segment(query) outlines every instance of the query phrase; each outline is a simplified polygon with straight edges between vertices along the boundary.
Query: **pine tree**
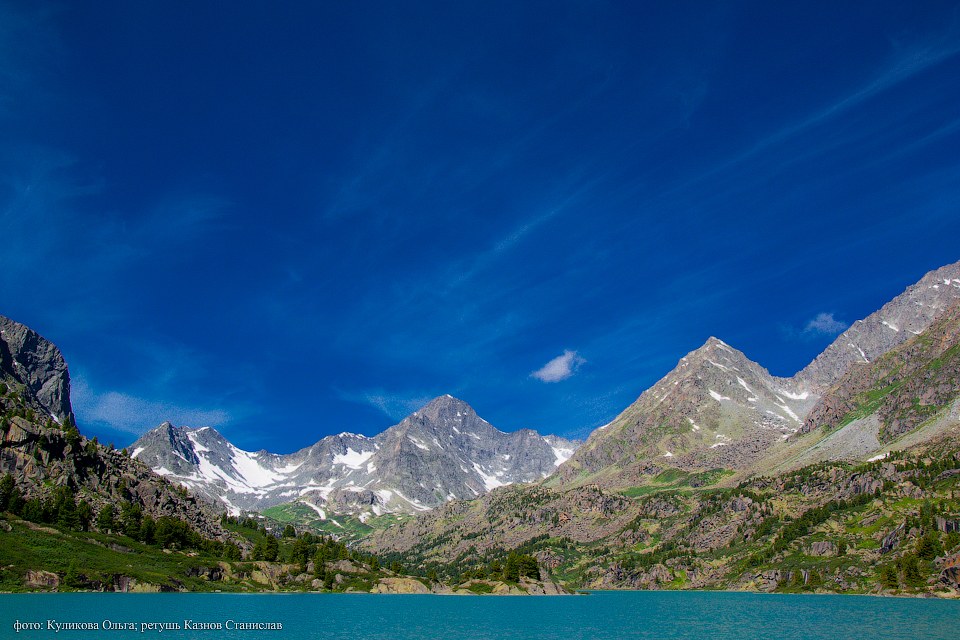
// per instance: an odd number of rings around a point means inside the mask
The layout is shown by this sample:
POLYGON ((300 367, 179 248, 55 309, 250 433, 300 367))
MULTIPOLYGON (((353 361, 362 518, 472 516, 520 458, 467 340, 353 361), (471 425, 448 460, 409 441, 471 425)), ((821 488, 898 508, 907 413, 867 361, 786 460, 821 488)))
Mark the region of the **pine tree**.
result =
POLYGON ((141 523, 137 538, 147 544, 153 544, 155 540, 156 523, 150 515, 144 515, 141 521, 141 523))
POLYGON ((74 422, 71 416, 68 416, 64 422, 62 427, 68 444, 73 452, 77 451, 81 442, 81 435, 74 422))
POLYGON ((264 547, 264 559, 271 562, 277 561, 279 554, 279 543, 276 537, 268 534, 264 547))
POLYGON ((294 563, 300 564, 302 569, 305 570, 310 554, 310 546, 304 538, 298 538, 293 544, 290 553, 290 561, 294 563))
POLYGON ((112 504, 108 504, 102 507, 97 517, 97 529, 103 533, 109 533, 116 530, 117 526, 115 521, 114 508, 112 504))
POLYGON ((85 500, 81 500, 77 505, 77 513, 80 523, 80 529, 83 531, 88 531, 91 522, 93 518, 93 511, 91 505, 85 500))
POLYGON ((36 497, 26 501, 23 508, 22 513, 23 518, 32 522, 40 523, 45 520, 43 505, 39 499, 36 497))
POLYGON ((84 586, 84 582, 82 577, 80 574, 75 560, 71 560, 65 572, 63 579, 63 584, 72 588, 80 588, 84 586))
POLYGON ((10 503, 10 499, 15 489, 15 485, 14 480, 11 474, 6 473, 0 481, 0 512, 6 511, 8 508, 10 503))
POLYGON ((63 502, 57 510, 57 524, 62 527, 72 530, 81 530, 81 521, 77 511, 75 502, 71 499, 63 502))
POLYGON ((230 561, 238 561, 242 559, 242 554, 238 546, 235 544, 227 542, 223 546, 223 551, 222 555, 223 559, 230 561))
POLYGON ((141 525, 142 513, 140 506, 126 501, 121 504, 120 525, 124 534, 133 538, 137 538, 139 534, 141 525))
POLYGON ((925 533, 917 540, 915 549, 918 557, 923 560, 932 560, 940 554, 943 550, 938 531, 930 530, 925 533))
POLYGON ((923 582, 918 559, 916 555, 908 553, 903 556, 898 562, 902 571, 903 581, 906 585, 916 587, 921 586, 923 582))

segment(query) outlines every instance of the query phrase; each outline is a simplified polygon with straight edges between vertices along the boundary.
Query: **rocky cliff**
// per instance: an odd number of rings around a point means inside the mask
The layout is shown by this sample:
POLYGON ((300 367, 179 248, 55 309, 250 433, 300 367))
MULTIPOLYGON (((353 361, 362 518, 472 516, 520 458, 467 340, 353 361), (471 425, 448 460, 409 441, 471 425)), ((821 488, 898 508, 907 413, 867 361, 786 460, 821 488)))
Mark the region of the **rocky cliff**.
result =
POLYGON ((60 351, 50 342, 29 328, 0 315, 0 378, 13 387, 20 385, 25 389, 24 400, 44 416, 50 416, 60 424, 73 417, 70 401, 70 381, 66 363, 60 351))
POLYGON ((890 442, 921 425, 951 404, 960 394, 960 299, 950 307, 927 329, 919 335, 911 335, 909 339, 869 363, 856 363, 820 400, 807 417, 801 431, 805 433, 818 428, 829 430, 874 417, 877 439, 882 442, 890 442))

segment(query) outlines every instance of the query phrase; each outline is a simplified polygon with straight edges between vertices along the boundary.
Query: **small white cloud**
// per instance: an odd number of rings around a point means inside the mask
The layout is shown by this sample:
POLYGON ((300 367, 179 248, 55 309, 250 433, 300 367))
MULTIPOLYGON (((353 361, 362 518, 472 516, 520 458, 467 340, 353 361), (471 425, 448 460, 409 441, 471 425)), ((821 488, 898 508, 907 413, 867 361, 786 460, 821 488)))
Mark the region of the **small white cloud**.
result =
POLYGON ((230 421, 231 417, 228 412, 221 410, 209 410, 186 407, 164 402, 152 401, 116 391, 101 393, 95 393, 83 377, 78 377, 73 380, 71 387, 72 402, 81 426, 85 423, 106 425, 116 430, 139 435, 165 421, 180 425, 199 426, 220 426, 230 421))
POLYGON ((847 329, 848 324, 835 318, 833 314, 824 312, 819 314, 808 322, 802 332, 807 335, 816 335, 833 336, 838 334, 847 329))
POLYGON ((551 360, 540 369, 532 373, 531 376, 546 383, 558 382, 571 377, 586 360, 579 356, 576 351, 565 350, 563 354, 551 360))

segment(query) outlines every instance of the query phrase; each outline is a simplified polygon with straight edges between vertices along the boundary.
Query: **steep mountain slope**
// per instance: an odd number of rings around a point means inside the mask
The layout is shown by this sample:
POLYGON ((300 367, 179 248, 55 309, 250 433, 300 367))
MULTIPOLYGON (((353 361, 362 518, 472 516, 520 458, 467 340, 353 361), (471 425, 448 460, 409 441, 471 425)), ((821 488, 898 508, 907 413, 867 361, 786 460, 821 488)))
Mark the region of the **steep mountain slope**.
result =
POLYGON ((809 414, 801 430, 780 450, 775 451, 754 470, 760 473, 769 473, 830 460, 861 460, 882 457, 895 450, 901 450, 936 438, 960 420, 960 301, 951 307, 928 329, 870 363, 855 364, 839 382, 826 392, 809 414))
POLYGON ((284 456, 265 452, 252 453, 239 450, 211 428, 176 428, 166 423, 148 433, 132 445, 133 455, 159 472, 204 495, 221 501, 231 509, 261 509, 297 499, 312 505, 320 512, 357 513, 413 512, 429 509, 451 499, 475 497, 504 484, 535 481, 548 475, 572 454, 577 444, 554 436, 544 437, 530 430, 502 433, 477 415, 469 405, 450 396, 442 396, 374 438, 345 433, 326 437, 308 448, 284 456))
POLYGON ((938 593, 956 598, 960 591, 960 503, 955 496, 960 483, 960 422, 920 448, 883 461, 854 465, 837 462, 817 465, 770 477, 757 477, 728 488, 694 486, 692 476, 676 472, 669 479, 674 485, 654 492, 610 491, 591 485, 563 488, 528 485, 501 488, 473 501, 455 501, 369 536, 361 546, 386 558, 444 576, 484 575, 507 550, 533 555, 551 574, 569 587, 611 589, 747 589, 765 591, 822 591, 856 593, 938 593))
POLYGON ((872 361, 928 329, 960 299, 960 261, 926 274, 919 282, 838 337, 822 354, 793 378, 777 378, 733 348, 715 338, 680 360, 679 364, 609 424, 596 430, 570 460, 559 468, 551 483, 568 485, 594 481, 607 486, 630 486, 668 466, 690 471, 716 468, 749 471, 759 462, 791 447, 786 438, 801 429, 810 412, 828 390, 859 364, 872 361))
POLYGON ((872 361, 916 335, 924 331, 960 298, 960 261, 928 273, 920 280, 874 313, 856 322, 793 378, 801 385, 807 384, 814 391, 821 392, 834 385, 854 364, 872 361))
MULTIPOLYGON (((875 336, 909 305, 936 310, 880 353, 865 350, 864 363, 821 360, 814 385, 809 377, 778 379, 721 341, 711 338, 609 425, 599 429, 556 474, 539 485, 503 488, 470 502, 457 501, 375 533, 362 543, 371 549, 432 570, 483 572, 490 558, 506 549, 531 554, 571 585, 604 588, 744 588, 787 591, 809 590, 959 594, 960 584, 960 430, 960 297, 928 278, 865 322, 863 335, 875 336)), ((872 337, 863 344, 879 349, 872 337)))

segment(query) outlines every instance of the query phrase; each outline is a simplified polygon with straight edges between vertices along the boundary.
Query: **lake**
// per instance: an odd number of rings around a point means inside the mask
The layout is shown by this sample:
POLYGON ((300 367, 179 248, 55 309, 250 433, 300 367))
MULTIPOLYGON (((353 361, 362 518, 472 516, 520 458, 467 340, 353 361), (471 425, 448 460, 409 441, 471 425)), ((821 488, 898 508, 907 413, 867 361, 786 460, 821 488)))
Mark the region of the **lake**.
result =
POLYGON ((351 639, 402 640, 406 639, 481 640, 521 639, 556 640, 560 638, 608 640, 627 638, 685 639, 729 638, 739 640, 777 638, 881 639, 956 638, 960 627, 960 601, 820 595, 777 595, 713 592, 599 592, 577 597, 521 597, 337 594, 133 594, 89 593, 0 595, 0 638, 80 637, 141 638, 154 635, 165 638, 202 638, 351 639), (57 633, 55 625, 69 623, 100 628, 87 630, 62 628, 57 633), (39 624, 40 629, 14 628, 16 623, 39 624))

